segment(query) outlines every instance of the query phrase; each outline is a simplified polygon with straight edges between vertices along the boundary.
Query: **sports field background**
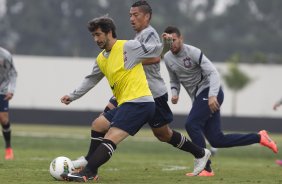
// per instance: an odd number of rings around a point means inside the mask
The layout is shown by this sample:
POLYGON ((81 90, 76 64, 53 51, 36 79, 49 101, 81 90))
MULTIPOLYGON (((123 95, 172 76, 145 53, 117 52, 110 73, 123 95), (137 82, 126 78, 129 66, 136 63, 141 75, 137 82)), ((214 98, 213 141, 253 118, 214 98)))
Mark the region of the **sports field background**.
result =
MULTIPOLYGON (((274 161, 282 157, 281 152, 276 155, 268 149, 258 144, 246 147, 241 147, 224 149, 220 149, 216 156, 212 158, 212 166, 215 172, 216 176, 211 178, 195 177, 186 177, 185 173, 193 170, 193 157, 189 154, 178 150, 167 144, 158 142, 153 136, 150 130, 144 129, 134 137, 130 137, 119 145, 111 160, 100 169, 99 173, 100 179, 99 183, 106 184, 160 184, 185 183, 234 184, 242 183, 251 184, 270 184, 282 183, 282 167, 277 166, 274 161)), ((89 127, 67 126, 27 125, 12 124, 13 132, 12 143, 14 148, 15 160, 11 161, 4 160, 4 143, 1 138, 0 145, 0 184, 24 184, 67 183, 64 181, 56 181, 49 175, 49 164, 56 156, 66 156, 73 159, 85 154, 88 148, 89 140, 89 127)), ((270 134, 277 142, 279 147, 282 143, 281 135, 277 134, 270 134)))

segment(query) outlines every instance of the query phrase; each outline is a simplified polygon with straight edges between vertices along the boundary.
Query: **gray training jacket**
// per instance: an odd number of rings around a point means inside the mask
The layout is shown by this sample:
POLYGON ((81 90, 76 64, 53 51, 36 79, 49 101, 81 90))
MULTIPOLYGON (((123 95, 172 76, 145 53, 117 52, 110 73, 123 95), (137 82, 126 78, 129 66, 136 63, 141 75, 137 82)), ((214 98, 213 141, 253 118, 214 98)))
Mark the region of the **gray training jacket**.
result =
MULTIPOLYGON (((167 91, 165 83, 161 75, 160 70, 160 63, 155 63, 157 64, 143 65, 143 66, 150 89, 154 98, 160 97, 161 96, 167 93, 167 91)), ((148 27, 144 29, 140 32, 136 34, 135 39, 141 42, 142 43, 152 45, 161 44, 159 36, 155 29, 153 27, 149 25, 148 27)))
POLYGON ((0 47, 0 94, 4 95, 9 92, 12 93, 16 92, 15 91, 16 86, 17 72, 14 66, 12 56, 8 51, 0 47))
POLYGON ((184 44, 183 47, 179 53, 174 56, 171 51, 167 52, 164 56, 164 60, 169 73, 172 96, 178 96, 180 91, 180 83, 185 88, 190 97, 193 102, 195 97, 199 94, 205 89, 209 87, 209 96, 217 96, 220 88, 220 77, 218 72, 212 63, 201 51, 201 50, 193 46, 184 44))

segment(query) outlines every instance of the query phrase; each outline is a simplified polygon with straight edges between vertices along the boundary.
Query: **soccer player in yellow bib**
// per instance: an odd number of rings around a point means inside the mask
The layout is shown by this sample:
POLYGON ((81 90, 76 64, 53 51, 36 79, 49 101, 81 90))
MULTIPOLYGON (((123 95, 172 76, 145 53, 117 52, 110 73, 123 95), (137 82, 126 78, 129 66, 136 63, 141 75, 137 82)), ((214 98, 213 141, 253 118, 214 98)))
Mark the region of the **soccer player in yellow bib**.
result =
MULTIPOLYGON (((93 153, 88 161, 88 163, 84 169, 78 173, 63 174, 62 177, 66 180, 70 181, 85 182, 89 180, 97 180, 97 172, 98 168, 110 159, 118 144, 130 135, 135 135, 144 124, 154 115, 155 105, 154 100, 148 85, 141 61, 147 58, 158 57, 164 48, 162 44, 147 45, 135 40, 117 40, 116 35, 115 26, 111 18, 107 17, 98 17, 89 22, 88 28, 98 46, 103 50, 98 56, 96 60, 91 74, 85 77, 81 84, 71 93, 62 97, 60 102, 68 104, 82 96, 95 86, 105 75, 112 90, 113 94, 116 98, 118 103, 118 107, 108 112, 106 120, 110 120, 110 126, 101 143, 93 153)), ((164 40, 169 39, 170 35, 164 34, 163 36, 164 40)))
MULTIPOLYGON (((164 80, 161 75, 160 70, 160 57, 155 58, 149 58, 142 61, 148 84, 155 102, 155 113, 152 119, 147 122, 156 138, 159 140, 173 146, 177 149, 190 153, 195 157, 193 173, 196 175, 200 173, 204 168, 211 154, 208 149, 204 149, 194 144, 187 138, 179 132, 170 128, 169 124, 173 122, 173 114, 167 102, 168 100, 168 92, 164 80)), ((152 17, 152 9, 146 0, 140 0, 132 4, 129 13, 131 25, 136 34, 134 39, 140 42, 153 45, 162 42, 156 30, 149 24, 152 17)), ((108 111, 118 106, 118 104, 114 95, 110 100, 102 115, 95 119, 92 123, 89 149, 86 157, 82 156, 72 162, 75 168, 82 168, 87 165, 89 158, 103 140, 103 138, 110 126, 103 116, 110 120, 108 111)))

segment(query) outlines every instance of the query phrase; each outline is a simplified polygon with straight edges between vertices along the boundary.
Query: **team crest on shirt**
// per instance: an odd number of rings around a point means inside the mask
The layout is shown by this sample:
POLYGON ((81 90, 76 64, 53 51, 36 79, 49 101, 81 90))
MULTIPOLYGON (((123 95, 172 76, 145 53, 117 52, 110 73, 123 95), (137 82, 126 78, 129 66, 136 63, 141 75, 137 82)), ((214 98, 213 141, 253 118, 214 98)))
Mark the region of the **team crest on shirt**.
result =
POLYGON ((185 68, 190 68, 192 65, 191 58, 189 57, 187 57, 183 59, 183 61, 185 68))

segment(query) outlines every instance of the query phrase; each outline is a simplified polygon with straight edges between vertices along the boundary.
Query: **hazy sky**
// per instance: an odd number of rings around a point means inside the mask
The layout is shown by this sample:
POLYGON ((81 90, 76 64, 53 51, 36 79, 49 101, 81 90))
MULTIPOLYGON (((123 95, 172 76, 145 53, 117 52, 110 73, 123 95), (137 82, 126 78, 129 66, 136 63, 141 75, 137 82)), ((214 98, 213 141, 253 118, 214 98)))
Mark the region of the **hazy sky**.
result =
POLYGON ((213 10, 214 14, 219 15, 223 13, 225 12, 223 11, 225 11, 227 7, 231 6, 236 3, 237 3, 237 0, 217 0, 215 6, 213 10))
MULTIPOLYGON (((216 2, 213 10, 214 14, 219 15, 223 13, 225 13, 224 12, 228 6, 230 6, 238 2, 238 0, 216 0, 216 2)), ((6 0, 0 0, 0 19, 6 12, 6 0)), ((193 6, 197 6, 199 5, 208 3, 208 0, 192 0, 193 4, 193 6)), ((106 0, 99 0, 99 3, 103 6, 105 7, 108 6, 108 1, 106 0)))

